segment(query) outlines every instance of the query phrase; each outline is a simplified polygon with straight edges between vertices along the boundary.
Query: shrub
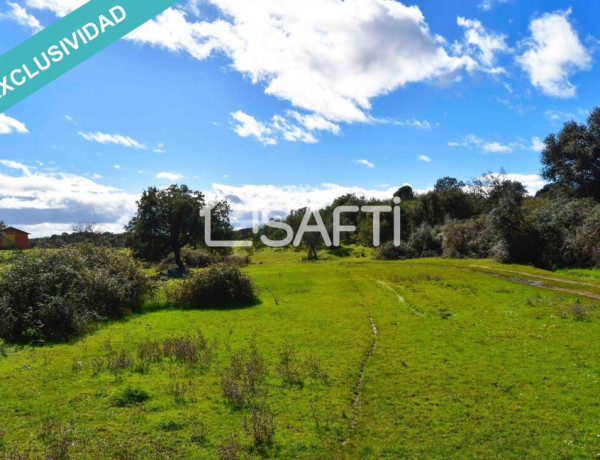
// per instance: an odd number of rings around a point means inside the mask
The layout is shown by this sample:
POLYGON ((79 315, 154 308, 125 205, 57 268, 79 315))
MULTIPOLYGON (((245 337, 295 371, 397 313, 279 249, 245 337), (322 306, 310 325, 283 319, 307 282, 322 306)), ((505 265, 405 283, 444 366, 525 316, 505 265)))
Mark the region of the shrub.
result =
POLYGON ((80 334, 96 321, 120 318, 140 308, 150 287, 147 277, 142 273, 140 265, 127 253, 104 247, 89 245, 75 245, 52 251, 31 251, 18 256, 9 268, 4 271, 0 283, 0 336, 8 340, 27 341, 33 338, 55 340, 64 339, 80 334))
POLYGON ((256 344, 253 340, 248 349, 239 351, 232 355, 229 366, 225 368, 221 377, 221 386, 224 398, 228 404, 238 408, 255 401, 263 399, 266 395, 267 391, 266 384, 267 368, 264 358, 257 348, 256 344))
MULTIPOLYGON (((217 262, 217 258, 213 255, 205 251, 199 250, 195 250, 188 248, 181 248, 181 258, 187 268, 205 268, 217 262)), ((172 253, 160 261, 159 268, 162 270, 167 270, 176 266, 174 253, 173 255, 172 253)))
POLYGON ((581 266, 600 266, 600 206, 596 206, 588 215, 578 228, 574 236, 570 239, 570 243, 573 250, 577 255, 581 266))
POLYGON ((387 242, 382 244, 378 250, 377 258, 384 260, 401 260, 406 259, 413 258, 417 255, 412 251, 407 242, 402 241, 400 246, 395 246, 391 240, 387 242))
POLYGON ((265 404, 258 404, 251 408, 250 419, 245 421, 244 426, 247 433, 252 439, 257 448, 261 449, 272 445, 276 428, 272 410, 265 404))
POLYGON ((485 217, 464 221, 453 221, 448 223, 442 227, 443 253, 444 256, 454 258, 486 258, 491 256, 492 248, 494 244, 492 232, 490 230, 485 217))
POLYGON ((240 267, 220 264, 211 267, 201 272, 196 273, 185 279, 176 293, 176 303, 199 307, 222 306, 232 304, 254 304, 258 299, 256 289, 251 279, 240 271, 240 267))
POLYGON ((442 251, 442 238, 440 233, 434 228, 426 224, 423 224, 412 233, 408 241, 408 245, 411 251, 416 254, 417 257, 433 257, 441 255, 442 251))
POLYGON ((277 372, 286 385, 302 385, 304 374, 301 361, 297 357, 295 347, 290 343, 285 343, 279 351, 279 361, 277 365, 277 372))
POLYGON ((116 395, 113 399, 114 404, 118 407, 127 407, 133 405, 140 404, 148 400, 150 398, 149 394, 143 389, 139 388, 128 387, 116 395))

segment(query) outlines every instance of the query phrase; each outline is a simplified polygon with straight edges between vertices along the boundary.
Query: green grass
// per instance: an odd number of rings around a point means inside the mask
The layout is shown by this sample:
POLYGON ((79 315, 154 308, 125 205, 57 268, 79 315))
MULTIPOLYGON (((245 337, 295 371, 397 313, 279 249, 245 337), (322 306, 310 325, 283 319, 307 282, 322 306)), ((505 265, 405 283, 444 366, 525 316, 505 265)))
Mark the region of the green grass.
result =
POLYGON ((328 254, 325 261, 301 262, 303 253, 284 251, 260 251, 253 256, 253 264, 245 270, 260 288, 262 304, 249 308, 222 310, 156 310, 149 305, 146 312, 105 326, 74 343, 35 348, 10 349, 7 359, 0 357, 0 447, 23 450, 29 445, 38 456, 50 448, 38 435, 49 418, 66 426, 73 421, 71 455, 87 458, 215 458, 217 448, 235 431, 249 455, 288 458, 514 458, 528 456, 539 458, 593 458, 600 450, 600 425, 598 391, 600 372, 600 314, 596 300, 518 282, 536 275, 557 278, 544 284, 595 293, 594 277, 582 277, 573 272, 550 273, 520 266, 504 266, 488 261, 450 261, 439 259, 399 262, 375 261, 356 252, 349 258, 328 254), (261 453, 253 447, 243 428, 249 410, 230 408, 223 400, 219 379, 233 352, 247 345, 253 336, 268 365, 268 402, 273 411, 276 428, 274 445, 261 453), (92 360, 122 349, 135 351, 135 343, 194 332, 199 328, 209 340, 218 339, 213 361, 209 370, 154 364, 146 374, 127 369, 118 377, 104 371, 93 377, 92 360), (293 343, 299 355, 318 356, 330 379, 305 378, 304 385, 286 386, 277 374, 278 352, 285 343, 293 343), (149 400, 121 407, 113 402, 132 388, 147 393, 149 400), (189 385, 189 395, 179 402, 168 392, 173 382, 189 385), (571 313, 578 297, 590 315, 575 318, 571 313), (517 271, 509 279, 497 277, 495 269, 517 271), (361 376, 360 405, 355 402, 361 376))

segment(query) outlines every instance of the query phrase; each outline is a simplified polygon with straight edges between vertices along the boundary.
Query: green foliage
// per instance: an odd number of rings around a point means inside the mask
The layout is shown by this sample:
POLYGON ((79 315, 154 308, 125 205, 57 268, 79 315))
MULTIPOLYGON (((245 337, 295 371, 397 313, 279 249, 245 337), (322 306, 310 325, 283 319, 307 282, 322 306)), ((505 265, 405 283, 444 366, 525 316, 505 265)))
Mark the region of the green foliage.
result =
POLYGON ((545 139, 545 147, 541 159, 543 166, 543 176, 558 185, 573 190, 578 197, 590 197, 600 201, 600 106, 590 113, 586 126, 573 121, 565 124, 558 135, 552 134, 545 139))
MULTIPOLYGON (((173 253, 174 261, 182 272, 186 271, 185 265, 181 257, 181 249, 187 245, 198 245, 203 241, 204 231, 204 219, 200 214, 205 206, 205 198, 201 192, 194 191, 185 185, 173 185, 163 190, 151 187, 144 191, 138 203, 137 213, 127 226, 127 234, 128 246, 132 248, 137 255, 147 261, 158 261, 165 257, 169 252, 173 253)), ((233 235, 233 231, 229 221, 230 208, 225 200, 214 204, 211 214, 211 224, 213 239, 224 239, 233 235)))
POLYGON ((53 251, 32 251, 19 255, 3 273, 0 283, 0 336, 10 341, 28 341, 32 339, 60 340, 81 334, 97 321, 120 318, 140 308, 150 287, 147 277, 143 274, 139 265, 129 254, 104 247, 88 245, 76 245, 53 251))
POLYGON ((494 245, 493 233, 488 224, 487 216, 483 216, 478 218, 461 221, 451 221, 442 227, 443 241, 443 255, 447 257, 456 258, 484 258, 491 257, 493 253, 492 249, 494 245))
MULTIPOLYGON (((223 263, 231 265, 244 266, 250 264, 250 256, 235 253, 229 254, 218 253, 200 249, 193 249, 185 247, 181 251, 181 258, 186 267, 195 268, 206 268, 212 265, 223 263)), ((167 270, 176 266, 175 258, 173 254, 170 254, 160 262, 159 267, 162 270, 167 270)))
POLYGON ((242 305, 248 305, 256 303, 258 299, 255 287, 251 279, 240 270, 238 266, 218 264, 212 266, 205 270, 193 274, 183 280, 174 294, 174 300, 176 304, 198 307, 217 307, 237 304, 242 305))
POLYGON ((146 390, 142 388, 138 387, 127 387, 114 396, 113 400, 113 404, 118 407, 126 407, 140 404, 150 399, 150 396, 146 390))

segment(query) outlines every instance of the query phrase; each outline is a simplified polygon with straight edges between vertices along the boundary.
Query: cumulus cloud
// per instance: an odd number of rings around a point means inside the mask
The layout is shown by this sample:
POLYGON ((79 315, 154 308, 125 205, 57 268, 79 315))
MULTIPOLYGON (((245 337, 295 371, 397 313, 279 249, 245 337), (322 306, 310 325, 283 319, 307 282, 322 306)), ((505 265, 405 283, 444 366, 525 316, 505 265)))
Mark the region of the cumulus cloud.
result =
POLYGON ((316 114, 302 114, 296 111, 291 110, 286 112, 286 116, 276 115, 267 121, 259 121, 254 117, 241 111, 234 112, 231 115, 233 121, 232 126, 234 131, 242 137, 253 137, 262 143, 266 146, 272 145, 276 145, 280 138, 290 142, 300 142, 312 144, 319 142, 316 136, 319 131, 330 132, 337 135, 340 131, 340 127, 334 123, 316 114))
MULTIPOLYGON (((294 106, 333 122, 364 122, 370 120, 371 100, 406 85, 442 77, 473 64, 469 57, 450 55, 444 47, 442 38, 431 32, 420 9, 415 6, 406 6, 397 0, 371 0, 351 1, 329 0, 264 0, 258 1, 208 0, 220 13, 214 21, 196 21, 180 9, 169 9, 130 34, 127 39, 173 51, 186 53, 197 59, 204 59, 215 53, 222 53, 229 57, 233 68, 248 77, 252 83, 264 85, 266 93, 289 102, 294 106)), ((27 0, 28 6, 47 9, 60 16, 83 1, 27 0)))
POLYGON ((32 167, 3 159, 2 164, 21 171, 19 175, 9 175, 0 172, 0 214, 5 222, 31 232, 33 236, 41 236, 63 231, 68 231, 73 224, 79 222, 96 222, 113 231, 120 231, 134 213, 137 196, 125 192, 116 188, 102 185, 89 178, 71 174, 35 171, 32 167))
POLYGON ((25 124, 14 118, 8 116, 4 114, 0 114, 0 135, 10 134, 14 133, 18 133, 25 134, 29 132, 25 124))
POLYGON ((183 175, 175 173, 167 172, 160 172, 156 174, 156 178, 161 179, 167 180, 173 182, 175 182, 184 177, 183 176, 183 175))
POLYGON ((384 199, 390 199, 398 187, 387 188, 383 190, 369 189, 353 186, 344 186, 337 184, 322 184, 316 187, 297 185, 278 186, 272 185, 248 185, 236 186, 214 183, 211 190, 206 192, 207 197, 210 201, 219 198, 227 198, 232 207, 233 215, 232 223, 237 227, 247 227, 251 226, 252 211, 270 212, 272 216, 284 216, 292 210, 306 207, 317 209, 332 203, 334 199, 340 196, 351 193, 369 198, 384 199))
POLYGON ((251 137, 255 138, 264 145, 275 145, 277 142, 276 138, 272 136, 274 130, 266 124, 259 122, 256 118, 241 111, 238 111, 230 115, 235 122, 233 129, 238 135, 246 138, 251 137))
POLYGON ((531 36, 524 44, 525 52, 518 57, 517 61, 528 74, 532 85, 538 88, 546 95, 561 98, 568 98, 576 96, 576 86, 569 80, 576 72, 588 69, 591 65, 592 59, 590 53, 581 42, 569 19, 571 9, 545 14, 531 21, 529 28, 531 36))
POLYGON ((465 33, 464 44, 458 46, 461 52, 475 55, 482 69, 492 73, 503 73, 504 69, 495 65, 496 63, 496 54, 509 51, 509 48, 506 42, 506 36, 487 31, 480 21, 467 19, 463 17, 457 17, 457 24, 465 29, 465 33))
POLYGON ((31 175, 31 168, 22 163, 12 160, 8 160, 2 159, 4 160, 0 160, 0 164, 6 167, 6 168, 20 170, 23 174, 27 176, 31 175))
POLYGON ((532 139, 531 150, 538 152, 544 151, 545 147, 545 143, 538 137, 533 137, 532 139))
POLYGON ((416 158, 418 159, 425 162, 431 162, 431 158, 425 155, 420 155, 416 158))
POLYGON ((375 168, 375 164, 365 159, 361 159, 357 160, 353 160, 353 164, 354 163, 366 166, 367 168, 371 169, 375 168))
POLYGON ((536 174, 529 174, 507 173, 493 173, 483 176, 482 178, 493 176, 500 176, 506 180, 514 181, 519 182, 524 185, 530 195, 532 195, 543 188, 547 183, 542 177, 536 174))
POLYGON ((0 12, 0 19, 6 19, 11 20, 29 29, 34 33, 39 32, 43 28, 40 23, 36 17, 28 13, 27 10, 20 5, 16 3, 11 2, 7 2, 7 4, 10 8, 10 10, 5 12, 0 12))
POLYGON ((108 134, 100 132, 79 132, 79 135, 88 141, 95 142, 103 144, 114 144, 119 145, 130 148, 141 149, 146 149, 146 145, 137 141, 130 137, 117 134, 108 134))

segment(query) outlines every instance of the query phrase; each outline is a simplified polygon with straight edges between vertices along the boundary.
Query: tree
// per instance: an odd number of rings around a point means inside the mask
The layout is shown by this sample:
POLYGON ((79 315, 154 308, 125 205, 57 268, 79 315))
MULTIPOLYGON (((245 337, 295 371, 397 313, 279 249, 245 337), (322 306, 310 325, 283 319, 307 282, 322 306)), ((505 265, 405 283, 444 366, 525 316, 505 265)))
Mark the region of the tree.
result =
POLYGON ((433 189, 437 192, 447 191, 456 189, 464 187, 465 183, 455 178, 446 176, 442 178, 438 179, 433 189))
POLYGON ((407 185, 405 185, 401 187, 395 192, 393 196, 401 198, 402 201, 405 201, 410 200, 415 198, 414 192, 411 186, 407 185))
POLYGON ((201 240, 204 233, 204 221, 201 215, 201 211, 204 207, 205 203, 204 195, 200 192, 194 191, 185 185, 172 185, 166 189, 159 190, 155 187, 151 187, 144 191, 140 199, 137 203, 138 209, 136 215, 126 227, 128 234, 128 245, 133 248, 136 254, 146 260, 158 260, 172 251, 177 265, 182 272, 187 271, 181 259, 181 248, 188 244, 197 245, 201 240))
POLYGON ((545 140, 545 147, 540 158, 543 165, 542 174, 544 178, 552 181, 560 186, 572 189, 578 197, 591 197, 600 202, 600 107, 597 107, 590 115, 586 126, 573 121, 566 123, 558 135, 550 134, 545 140))

